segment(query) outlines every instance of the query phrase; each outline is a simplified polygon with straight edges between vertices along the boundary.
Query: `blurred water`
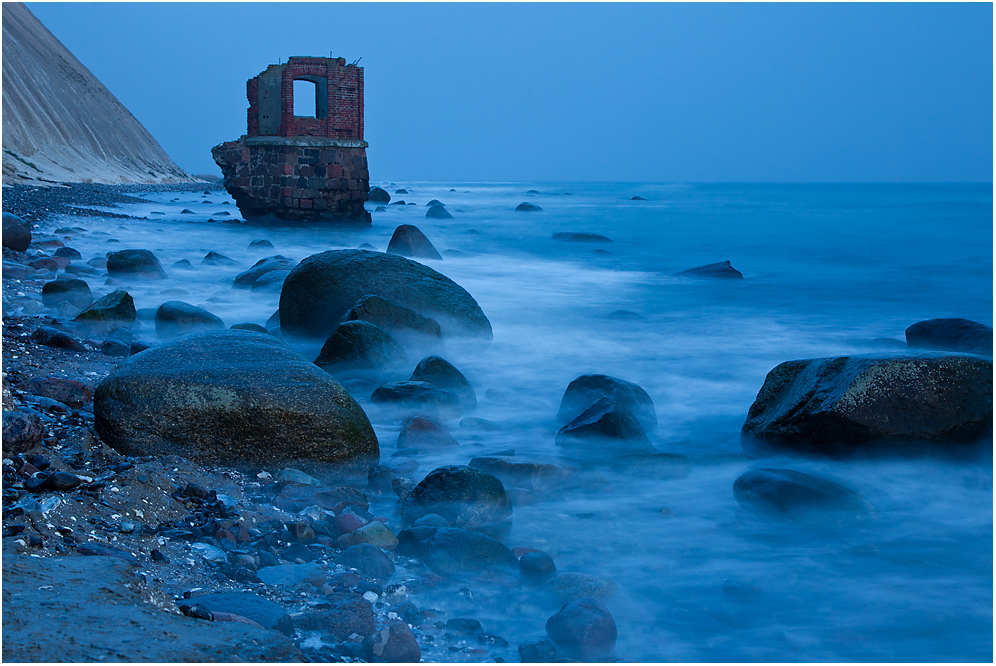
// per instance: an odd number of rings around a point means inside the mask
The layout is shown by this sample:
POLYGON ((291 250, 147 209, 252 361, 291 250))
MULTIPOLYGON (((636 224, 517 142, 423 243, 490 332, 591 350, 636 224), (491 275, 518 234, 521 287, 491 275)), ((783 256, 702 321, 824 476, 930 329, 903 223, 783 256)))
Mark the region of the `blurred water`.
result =
MULTIPOLYGON (((279 294, 231 290, 234 275, 274 252, 298 260, 316 252, 368 243, 383 251, 397 224, 416 224, 445 256, 427 263, 474 294, 494 327, 494 342, 483 354, 451 345, 448 356, 475 385, 481 407, 473 414, 499 422, 502 431, 469 433, 455 420, 444 422, 462 443, 457 451, 421 456, 421 475, 442 464, 466 464, 471 457, 513 447, 519 459, 558 462, 555 415, 566 384, 582 373, 604 373, 637 382, 654 398, 660 425, 650 437, 658 450, 691 456, 695 464, 684 478, 664 479, 604 467, 598 490, 555 493, 536 505, 516 507, 507 545, 537 547, 551 553, 560 571, 581 571, 613 579, 620 590, 606 602, 620 627, 616 656, 632 661, 992 661, 992 461, 882 460, 838 462, 785 457, 756 461, 708 454, 740 454, 739 429, 767 371, 788 359, 880 351, 883 337, 902 341, 906 326, 926 318, 955 316, 992 324, 992 190, 990 186, 884 185, 834 186, 596 184, 569 183, 448 184, 404 182, 410 194, 392 195, 419 205, 388 205, 368 229, 258 228, 215 221, 239 217, 231 200, 221 193, 149 193, 149 204, 123 207, 149 221, 94 218, 72 244, 87 258, 115 249, 150 248, 159 256, 171 279, 127 285, 139 309, 175 299, 201 305, 227 323, 264 322, 276 308, 279 294), (732 482, 754 466, 785 467, 829 476, 863 494, 877 509, 873 521, 858 528, 820 528, 761 520, 741 512, 732 495, 732 482), (743 273, 745 281, 697 280, 673 276, 680 270, 725 259, 743 273), (612 243, 572 243, 550 240, 557 231, 586 231, 610 236, 612 243), (727 579, 758 586, 762 595, 741 601, 722 592, 727 579), (446 204, 454 219, 426 219, 424 203, 435 197, 446 204), (203 266, 200 259, 211 249, 235 259, 237 266, 203 266), (517 406, 484 397, 491 387, 533 403, 517 406), (272 240, 274 251, 248 250, 257 237, 272 240), (621 308, 643 317, 624 321, 606 317, 621 308), (541 205, 542 212, 516 213, 522 200, 541 205), (178 259, 190 259, 195 270, 172 269, 178 259)), ((558 608, 532 591, 493 589, 478 581, 473 604, 447 586, 418 600, 423 605, 469 613, 510 642, 509 661, 520 641, 541 638, 545 619, 558 608)), ((365 401, 385 458, 393 452, 400 424, 365 401)), ((467 654, 428 651, 426 659, 467 661, 467 654)), ((90 281, 97 295, 111 291, 90 281)))

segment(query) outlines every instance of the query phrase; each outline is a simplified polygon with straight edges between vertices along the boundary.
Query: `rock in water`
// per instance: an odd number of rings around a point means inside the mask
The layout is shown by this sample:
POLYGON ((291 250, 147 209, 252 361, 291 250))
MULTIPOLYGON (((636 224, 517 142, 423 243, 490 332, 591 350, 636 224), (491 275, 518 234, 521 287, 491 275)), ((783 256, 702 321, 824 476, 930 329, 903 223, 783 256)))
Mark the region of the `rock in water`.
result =
POLYGON ((406 421, 402 427, 397 442, 397 449, 413 448, 420 450, 435 450, 458 446, 458 442, 447 429, 435 420, 419 416, 413 416, 406 421))
POLYGON ((433 259, 440 260, 441 256, 426 236, 416 227, 412 225, 400 225, 396 229, 388 245, 386 252, 407 257, 433 259))
POLYGON ((186 335, 132 357, 100 382, 94 397, 95 428, 103 441, 127 455, 180 455, 207 464, 230 464, 234 466, 290 466, 323 479, 344 476, 377 463, 380 454, 376 437, 364 412, 348 393, 329 375, 270 335, 236 329, 186 335))
POLYGON ((607 656, 614 649, 617 637, 617 628, 613 618, 606 607, 596 599, 584 597, 568 603, 556 614, 548 619, 546 625, 547 633, 560 650, 569 655, 578 657, 584 661, 593 661, 597 658, 607 656))
POLYGON ((446 575, 477 574, 483 572, 510 571, 518 564, 511 551, 498 540, 476 531, 449 527, 436 527, 420 526, 403 530, 398 534, 399 544, 396 552, 401 555, 418 557, 431 569, 438 574, 446 575))
POLYGON ((402 504, 402 518, 405 524, 410 524, 423 515, 436 514, 445 517, 453 527, 470 529, 484 528, 508 519, 512 514, 512 507, 503 485, 496 477, 473 468, 464 466, 445 466, 432 471, 419 483, 402 504))
POLYGON ((12 213, 2 213, 2 246, 17 252, 25 252, 28 248, 32 240, 32 234, 26 222, 18 216, 12 213))
POLYGON ((396 304, 379 296, 368 295, 357 301, 343 316, 339 323, 350 321, 366 321, 375 325, 389 334, 404 345, 418 348, 439 346, 442 341, 441 330, 438 323, 431 319, 427 318, 408 308, 396 304))
POLYGON ((650 452, 654 450, 639 422, 629 411, 606 398, 600 398, 558 432, 556 441, 559 446, 568 447, 582 447, 594 454, 604 454, 650 452), (593 446, 585 446, 585 442, 594 442, 593 446))
POLYGON ((694 267, 680 272, 675 275, 697 278, 744 279, 742 274, 731 265, 729 261, 726 261, 694 267))
POLYGON ((574 242, 613 242, 610 238, 600 234, 581 232, 554 232, 551 237, 554 240, 574 242))
POLYGON ((142 277, 153 279, 163 279, 168 276, 156 257, 150 250, 138 249, 129 249, 111 253, 107 258, 106 270, 112 275, 126 275, 142 277))
POLYGON ((377 578, 386 578, 395 572, 395 565, 380 547, 367 543, 359 543, 343 550, 337 561, 340 565, 358 570, 362 575, 377 578))
POLYGON ((943 318, 922 321, 912 325, 905 332, 908 347, 961 352, 993 356, 993 329, 981 323, 961 318, 943 318))
POLYGON ((436 204, 430 206, 426 212, 425 218, 444 219, 450 219, 454 216, 446 209, 445 205, 437 202, 436 204))
POLYGON ((598 374, 580 376, 571 382, 565 392, 558 413, 558 419, 562 422, 570 421, 600 398, 604 397, 625 408, 635 416, 645 430, 653 430, 657 424, 657 418, 653 401, 644 389, 634 383, 609 376, 598 374))
POLYGON ((928 444, 948 448, 953 445, 974 443, 992 434, 992 361, 976 355, 923 353, 919 354, 869 355, 788 361, 769 372, 742 428, 742 442, 746 450, 763 443, 775 447, 818 452, 835 456, 845 455, 860 449, 870 450, 888 448, 915 450, 928 444))
POLYGON ((262 276, 273 271, 290 271, 297 263, 281 255, 274 255, 258 261, 250 268, 236 276, 232 287, 241 289, 252 288, 258 279, 262 276))
POLYGON ((860 495, 849 489, 825 479, 788 469, 763 468, 747 471, 735 481, 733 488, 735 499, 746 508, 761 512, 800 517, 812 511, 844 513, 851 517, 860 518, 868 514, 870 506, 860 495))
POLYGON ((515 211, 520 212, 535 212, 544 210, 540 206, 527 202, 521 202, 515 209, 515 211))
POLYGON ((381 188, 377 187, 370 190, 368 196, 368 200, 372 203, 390 203, 391 197, 389 193, 381 188))
POLYGON ((429 356, 420 361, 410 377, 410 381, 419 382, 427 382, 441 389, 451 392, 459 398, 462 407, 466 409, 473 409, 477 407, 477 399, 473 388, 463 374, 446 360, 438 356, 429 356))
POLYGON ((368 295, 380 296, 438 322, 444 335, 465 336, 481 339, 489 343, 493 336, 490 323, 473 297, 453 281, 428 267, 397 255, 359 250, 333 250, 308 257, 292 270, 284 282, 280 298, 280 317, 282 330, 285 334, 315 338, 327 338, 343 315, 361 298, 368 295))
POLYGON ((137 314, 132 297, 125 290, 115 290, 99 299, 76 317, 75 321, 82 322, 92 327, 104 329, 119 326, 129 326, 135 321, 137 314))
POLYGON ((63 300, 68 301, 77 308, 81 310, 90 306, 93 302, 93 297, 90 288, 84 280, 76 279, 61 279, 48 282, 43 285, 42 292, 43 303, 49 307, 53 307, 63 300))
POLYGON ((220 318, 205 310, 181 301, 167 301, 158 308, 155 315, 155 326, 157 335, 162 338, 169 338, 190 333, 220 328, 224 328, 224 323, 220 318))
POLYGON ((406 352, 392 337, 375 325, 365 321, 349 321, 338 325, 326 341, 314 363, 340 379, 359 378, 377 382, 402 378, 409 361, 406 352))

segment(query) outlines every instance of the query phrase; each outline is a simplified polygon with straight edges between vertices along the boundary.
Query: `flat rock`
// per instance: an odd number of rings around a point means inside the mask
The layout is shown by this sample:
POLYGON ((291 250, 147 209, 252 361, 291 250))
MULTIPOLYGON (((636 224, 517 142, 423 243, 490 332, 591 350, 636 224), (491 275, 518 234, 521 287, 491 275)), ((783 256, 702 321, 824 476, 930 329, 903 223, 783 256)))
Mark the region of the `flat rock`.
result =
MULTIPOLYGON (((13 555, 3 557, 3 632, 2 655, 4 661, 61 662, 200 662, 297 661, 299 651, 290 640, 276 631, 236 622, 213 623, 163 612, 162 607, 148 602, 149 593, 127 564, 113 558, 69 556, 44 558, 13 555)), ((160 599, 160 604, 172 604, 169 599, 160 599)))
POLYGON ((613 242, 610 238, 600 234, 583 232, 554 232, 551 237, 554 240, 573 242, 613 242))
POLYGON ((247 618, 268 629, 275 630, 287 636, 291 636, 295 633, 293 623, 289 615, 282 606, 264 597, 252 593, 242 592, 220 592, 193 597, 190 602, 196 603, 212 611, 230 613, 247 618))
POLYGON ((675 275, 696 278, 743 279, 743 275, 731 265, 729 261, 725 261, 698 266, 680 272, 675 275))
POLYGON ((94 397, 95 426, 103 441, 126 455, 178 455, 209 464, 220 464, 294 467, 323 479, 355 472, 354 465, 365 469, 379 458, 379 448, 372 428, 362 409, 333 378, 270 335, 238 330, 224 330, 186 335, 132 357, 100 382, 94 397))
POLYGON ((975 443, 992 435, 992 360, 980 356, 924 352, 917 354, 879 354, 790 361, 780 364, 768 374, 742 428, 742 441, 746 449, 770 447, 819 452, 837 456, 864 450, 904 450, 915 452, 927 447, 949 449, 953 446, 975 443))

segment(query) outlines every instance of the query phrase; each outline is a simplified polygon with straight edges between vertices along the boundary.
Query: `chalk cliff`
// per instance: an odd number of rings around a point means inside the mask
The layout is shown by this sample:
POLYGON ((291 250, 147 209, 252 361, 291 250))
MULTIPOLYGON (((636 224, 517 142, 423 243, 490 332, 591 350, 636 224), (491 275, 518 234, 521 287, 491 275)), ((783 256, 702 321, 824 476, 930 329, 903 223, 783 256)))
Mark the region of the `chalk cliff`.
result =
POLYGON ((2 117, 3 171, 4 183, 46 184, 56 182, 91 182, 110 183, 191 181, 191 177, 174 163, 147 130, 114 96, 23 4, 3 2, 2 7, 3 54, 2 117))

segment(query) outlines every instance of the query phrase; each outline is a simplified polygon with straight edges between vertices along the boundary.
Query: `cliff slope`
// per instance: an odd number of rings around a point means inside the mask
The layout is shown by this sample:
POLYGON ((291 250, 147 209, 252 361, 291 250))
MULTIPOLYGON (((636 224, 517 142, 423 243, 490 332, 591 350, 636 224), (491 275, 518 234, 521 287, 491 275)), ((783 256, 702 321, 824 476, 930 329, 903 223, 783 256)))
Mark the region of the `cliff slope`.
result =
POLYGON ((94 182, 107 183, 191 181, 191 177, 175 164, 146 129, 114 96, 23 4, 4 2, 2 6, 3 54, 2 116, 3 172, 5 184, 17 183, 40 184, 59 182, 94 182))

